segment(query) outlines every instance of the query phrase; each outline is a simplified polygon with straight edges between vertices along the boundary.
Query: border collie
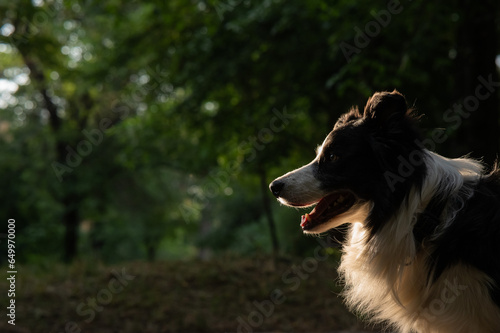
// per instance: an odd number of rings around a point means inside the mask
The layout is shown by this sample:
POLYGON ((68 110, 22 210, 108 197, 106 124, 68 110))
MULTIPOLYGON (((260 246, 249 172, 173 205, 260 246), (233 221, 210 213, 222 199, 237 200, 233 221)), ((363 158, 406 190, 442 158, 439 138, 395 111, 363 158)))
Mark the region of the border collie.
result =
POLYGON ((317 149, 315 159, 310 163, 278 178, 270 184, 270 189, 282 204, 294 207, 306 207, 315 205, 311 212, 302 216, 301 227, 307 234, 320 234, 346 223, 350 223, 339 268, 339 272, 346 286, 343 294, 349 307, 375 322, 384 324, 401 332, 477 333, 500 332, 500 171, 496 168, 487 175, 481 162, 468 158, 449 159, 427 150, 423 145, 416 125, 417 119, 412 109, 408 109, 405 98, 397 91, 376 93, 369 99, 362 114, 356 106, 340 117, 331 132, 317 149))

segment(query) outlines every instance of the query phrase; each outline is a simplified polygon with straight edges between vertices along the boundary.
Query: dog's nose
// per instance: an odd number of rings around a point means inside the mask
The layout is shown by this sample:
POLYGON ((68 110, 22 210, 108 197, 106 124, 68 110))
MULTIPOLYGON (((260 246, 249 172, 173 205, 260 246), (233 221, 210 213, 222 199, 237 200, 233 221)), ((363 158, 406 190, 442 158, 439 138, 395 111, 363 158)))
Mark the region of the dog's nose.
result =
POLYGON ((280 193, 283 188, 285 184, 284 182, 280 181, 273 181, 269 186, 269 187, 271 191, 275 197, 279 197, 280 193))

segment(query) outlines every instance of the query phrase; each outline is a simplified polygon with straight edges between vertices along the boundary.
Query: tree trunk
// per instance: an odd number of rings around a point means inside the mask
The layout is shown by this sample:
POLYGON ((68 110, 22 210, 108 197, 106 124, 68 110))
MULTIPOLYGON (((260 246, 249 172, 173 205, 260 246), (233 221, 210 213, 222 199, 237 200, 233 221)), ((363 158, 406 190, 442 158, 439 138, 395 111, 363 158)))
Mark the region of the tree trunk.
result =
POLYGON ((146 245, 147 256, 147 260, 150 262, 154 262, 156 258, 156 252, 157 246, 151 243, 150 243, 146 245))
POLYGON ((64 202, 67 203, 66 209, 63 215, 63 223, 65 227, 64 246, 64 261, 68 263, 72 261, 75 257, 77 253, 78 243, 78 220, 79 222, 78 213, 78 206, 71 200, 66 200, 70 202, 64 202))
POLYGON ((270 194, 268 187, 267 179, 265 170, 261 169, 259 173, 263 204, 264 212, 266 216, 268 222, 271 240, 272 242, 272 249, 274 255, 278 254, 279 249, 279 245, 276 231, 275 224, 273 217, 269 198, 270 194))
MULTIPOLYGON (((64 179, 64 181, 61 201, 62 201, 65 210, 62 216, 62 222, 65 228, 64 240, 63 241, 64 252, 63 257, 65 262, 69 262, 77 255, 78 243, 78 238, 79 216, 78 210, 80 201, 78 196, 73 193, 76 183, 74 173, 64 179)), ((70 144, 60 137, 62 122, 57 113, 58 107, 53 101, 48 92, 49 91, 47 81, 44 74, 39 65, 30 55, 28 50, 19 47, 19 49, 26 65, 30 70, 30 76, 43 98, 44 104, 50 115, 49 124, 53 133, 56 138, 56 159, 61 162, 65 161, 67 152, 66 147, 70 144)))
MULTIPOLYGON (((212 228, 212 204, 209 200, 201 212, 201 216, 199 228, 199 239, 204 240, 210 232, 212 228)), ((212 255, 212 250, 208 247, 203 245, 199 247, 198 254, 198 258, 205 261, 210 259, 212 255)))

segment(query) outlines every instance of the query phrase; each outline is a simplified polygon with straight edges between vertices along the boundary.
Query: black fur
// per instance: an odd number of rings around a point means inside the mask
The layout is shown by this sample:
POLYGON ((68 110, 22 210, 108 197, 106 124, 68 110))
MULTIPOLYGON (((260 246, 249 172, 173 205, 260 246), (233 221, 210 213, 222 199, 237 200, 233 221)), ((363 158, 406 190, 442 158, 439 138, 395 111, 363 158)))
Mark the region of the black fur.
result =
POLYGON ((492 173, 481 179, 475 188, 474 196, 468 200, 463 208, 453 222, 440 237, 429 242, 427 246, 433 249, 431 256, 432 260, 431 265, 434 281, 447 268, 456 263, 464 263, 483 271, 495 281, 495 285, 490 286, 492 299, 500 308, 500 290, 499 286, 500 280, 500 171, 496 168, 492 173))
POLYGON ((422 147, 419 143, 420 134, 416 126, 416 120, 408 110, 403 96, 397 92, 385 92, 376 94, 368 101, 363 116, 356 107, 342 116, 326 139, 319 159, 315 177, 319 180, 325 190, 344 188, 353 191, 360 199, 374 201, 374 207, 367 222, 373 236, 389 218, 400 206, 406 195, 413 186, 420 187, 425 177, 426 172, 424 163, 412 166, 414 170, 401 181, 391 187, 387 180, 387 175, 395 175, 400 178, 401 159, 409 160, 412 153, 422 155, 422 147), (329 157, 334 155, 338 158, 332 163, 329 157), (371 161, 369 166, 366 161, 371 161))

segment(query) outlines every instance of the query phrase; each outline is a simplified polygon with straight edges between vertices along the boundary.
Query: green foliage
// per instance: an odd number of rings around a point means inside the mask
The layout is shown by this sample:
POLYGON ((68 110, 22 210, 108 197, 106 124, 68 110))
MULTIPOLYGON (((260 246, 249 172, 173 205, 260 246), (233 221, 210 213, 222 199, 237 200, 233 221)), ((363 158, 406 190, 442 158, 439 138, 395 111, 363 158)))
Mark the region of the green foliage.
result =
POLYGON ((180 0, 162 1, 47 1, 0 2, 0 71, 12 90, 0 86, 0 185, 0 210, 19 221, 18 238, 25 244, 18 258, 28 261, 73 256, 67 241, 75 237, 76 254, 113 262, 132 259, 179 258, 209 252, 267 253, 271 251, 268 221, 275 217, 282 251, 299 253, 315 246, 313 240, 300 236, 298 213, 272 204, 272 214, 266 214, 264 202, 274 200, 261 184, 312 159, 314 150, 331 128, 338 116, 356 103, 362 106, 367 97, 377 90, 399 89, 425 116, 422 121, 427 127, 442 126, 442 114, 457 98, 456 55, 462 42, 457 32, 464 23, 464 11, 456 1, 444 3, 400 2, 391 14, 388 5, 365 0, 328 2, 323 0, 201 1, 180 0), (346 45, 357 50, 346 57, 346 45), (365 32, 378 23, 379 32, 365 32))

